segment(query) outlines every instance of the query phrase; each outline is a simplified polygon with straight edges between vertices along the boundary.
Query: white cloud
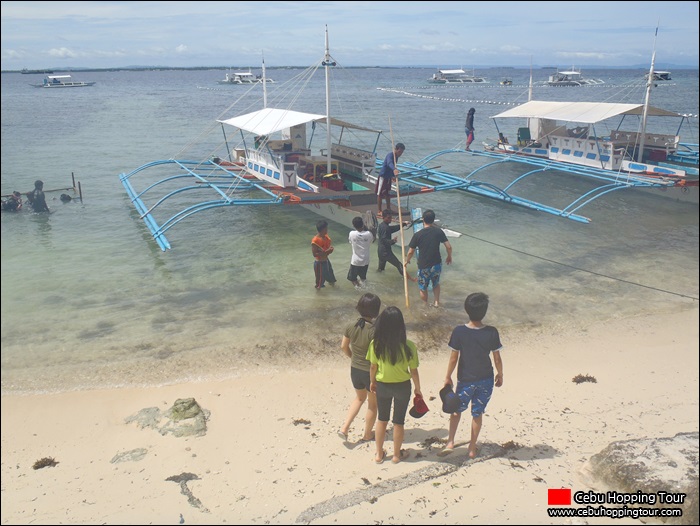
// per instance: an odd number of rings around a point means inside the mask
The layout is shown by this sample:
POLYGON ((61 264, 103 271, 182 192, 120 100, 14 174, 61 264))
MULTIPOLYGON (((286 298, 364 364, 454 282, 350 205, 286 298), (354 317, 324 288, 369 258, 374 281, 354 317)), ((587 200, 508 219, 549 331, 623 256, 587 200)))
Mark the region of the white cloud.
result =
POLYGON ((220 2, 199 0, 171 2, 73 1, 54 2, 2 1, 0 41, 3 69, 50 67, 45 49, 47 39, 58 48, 48 56, 82 61, 74 66, 93 67, 117 67, 127 65, 149 65, 148 57, 157 57, 160 65, 178 66, 227 65, 234 56, 239 63, 255 64, 264 50, 268 66, 307 65, 323 55, 324 26, 329 28, 332 55, 343 65, 397 65, 458 64, 527 66, 531 61, 545 64, 570 55, 593 65, 629 66, 649 60, 659 11, 675 13, 672 22, 659 30, 657 61, 698 67, 698 1, 638 2, 633 10, 624 1, 607 1, 604 10, 592 10, 588 2, 568 4, 566 10, 552 10, 546 2, 445 1, 440 3, 404 2, 398 9, 393 1, 278 1, 274 2, 252 1, 220 2))
POLYGON ((53 48, 48 51, 49 56, 57 58, 65 59, 69 59, 78 57, 78 54, 65 47, 60 48, 53 48))

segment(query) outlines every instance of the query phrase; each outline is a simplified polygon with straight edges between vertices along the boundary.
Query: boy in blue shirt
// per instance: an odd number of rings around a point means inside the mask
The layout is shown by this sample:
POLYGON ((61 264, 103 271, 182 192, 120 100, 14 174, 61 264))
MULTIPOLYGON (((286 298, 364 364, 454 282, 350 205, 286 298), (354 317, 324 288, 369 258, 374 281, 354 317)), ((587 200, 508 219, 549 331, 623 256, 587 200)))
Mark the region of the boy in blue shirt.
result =
POLYGON ((471 405, 472 422, 471 429, 471 439, 468 450, 470 459, 475 458, 477 453, 477 440, 482 424, 482 417, 491 396, 494 385, 499 388, 503 383, 503 367, 500 351, 502 347, 497 328, 482 324, 490 300, 486 294, 478 292, 467 296, 464 306, 469 318, 469 323, 455 327, 448 344, 452 352, 448 364, 445 385, 453 385, 452 374, 458 366, 456 394, 459 398, 460 404, 456 412, 451 414, 450 419, 448 440, 443 454, 449 454, 454 448, 455 435, 463 412, 471 405), (497 373, 494 377, 490 354, 492 354, 497 373))

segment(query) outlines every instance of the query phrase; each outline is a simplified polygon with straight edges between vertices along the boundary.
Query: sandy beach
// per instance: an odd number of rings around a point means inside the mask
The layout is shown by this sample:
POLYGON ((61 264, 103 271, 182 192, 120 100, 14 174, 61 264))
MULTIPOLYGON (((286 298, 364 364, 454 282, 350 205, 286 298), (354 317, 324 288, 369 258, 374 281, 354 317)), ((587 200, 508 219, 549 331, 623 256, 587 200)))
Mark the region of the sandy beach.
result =
MULTIPOLYGON (((670 437, 680 432, 698 431, 698 302, 686 301, 675 312, 607 321, 569 333, 551 334, 538 329, 511 339, 503 335, 504 386, 495 390, 486 412, 480 438, 480 457, 468 463, 466 444, 447 457, 438 455, 447 436, 448 415, 441 411, 439 395, 447 363, 448 348, 423 355, 419 371, 429 411, 421 420, 407 417, 405 443, 411 457, 398 464, 373 462, 373 443, 359 443, 364 409, 357 418, 346 443, 337 434, 353 394, 349 377, 349 366, 338 346, 338 359, 299 370, 266 372, 220 381, 145 388, 71 392, 48 395, 2 395, 2 524, 329 524, 560 524, 572 521, 547 517, 547 488, 589 489, 580 471, 586 460, 612 442, 634 438, 670 437), (124 421, 144 408, 168 409, 177 399, 193 397, 209 415, 205 436, 180 438, 124 421), (34 462, 50 456, 58 464, 33 470, 34 462), (591 375, 597 382, 574 383, 573 376, 591 375), (506 455, 490 458, 489 453, 510 444, 506 455), (116 461, 119 454, 139 450, 137 457, 116 461)), ((456 440, 468 441, 469 419, 465 413, 456 440)), ((611 519, 589 519, 577 523, 604 524, 611 519)), ((622 519, 617 524, 638 524, 634 519, 622 519)))

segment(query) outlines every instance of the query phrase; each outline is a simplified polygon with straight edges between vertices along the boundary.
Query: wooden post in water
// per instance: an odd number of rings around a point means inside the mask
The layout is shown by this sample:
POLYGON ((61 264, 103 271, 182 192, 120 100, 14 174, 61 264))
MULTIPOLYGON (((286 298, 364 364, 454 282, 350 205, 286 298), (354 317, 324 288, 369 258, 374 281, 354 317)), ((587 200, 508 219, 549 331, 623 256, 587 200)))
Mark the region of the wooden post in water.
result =
MULTIPOLYGON (((405 247, 403 227, 400 193, 400 184, 399 177, 396 175, 396 182, 397 200, 399 224, 400 228, 401 254, 401 262, 403 266, 403 276, 406 308, 410 307, 408 289, 408 282, 407 273, 408 271, 405 265, 405 247)), ((397 166, 394 141, 390 114, 389 116, 389 121, 392 149, 392 154, 394 158, 394 167, 398 170, 397 166)))

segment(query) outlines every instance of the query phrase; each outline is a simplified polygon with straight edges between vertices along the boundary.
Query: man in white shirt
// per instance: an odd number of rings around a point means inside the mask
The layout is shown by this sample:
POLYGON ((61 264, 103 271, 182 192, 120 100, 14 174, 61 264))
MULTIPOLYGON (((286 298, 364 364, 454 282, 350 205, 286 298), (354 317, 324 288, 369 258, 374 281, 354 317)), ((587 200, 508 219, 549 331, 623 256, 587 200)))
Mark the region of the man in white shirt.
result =
POLYGON ((349 233, 349 242, 352 247, 351 265, 348 274, 347 279, 352 282, 356 289, 364 288, 370 257, 370 246, 374 239, 374 234, 365 227, 362 217, 358 216, 353 219, 353 225, 356 229, 349 233))

